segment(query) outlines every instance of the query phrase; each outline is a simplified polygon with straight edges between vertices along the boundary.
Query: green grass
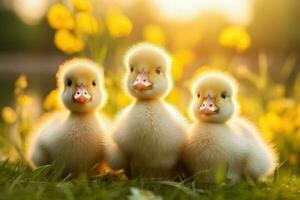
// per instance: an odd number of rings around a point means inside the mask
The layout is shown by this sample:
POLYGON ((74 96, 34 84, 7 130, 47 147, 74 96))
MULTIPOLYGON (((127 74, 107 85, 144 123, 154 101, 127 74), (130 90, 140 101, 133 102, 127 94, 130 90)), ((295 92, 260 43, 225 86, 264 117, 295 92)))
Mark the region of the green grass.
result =
POLYGON ((101 175, 97 177, 87 178, 84 176, 74 179, 67 178, 61 179, 59 171, 53 172, 49 166, 38 169, 34 171, 27 169, 16 164, 11 164, 7 162, 0 162, 0 199, 41 199, 45 200, 50 199, 82 199, 86 200, 95 199, 127 199, 130 194, 130 188, 135 187, 151 191, 156 195, 160 196, 164 199, 233 199, 241 200, 252 199, 300 199, 300 178, 286 171, 279 171, 275 181, 274 176, 269 178, 266 182, 260 182, 254 185, 250 185, 244 182, 237 184, 221 183, 217 185, 196 185, 193 181, 185 182, 160 181, 148 180, 125 180, 120 178, 120 176, 106 175, 101 175))

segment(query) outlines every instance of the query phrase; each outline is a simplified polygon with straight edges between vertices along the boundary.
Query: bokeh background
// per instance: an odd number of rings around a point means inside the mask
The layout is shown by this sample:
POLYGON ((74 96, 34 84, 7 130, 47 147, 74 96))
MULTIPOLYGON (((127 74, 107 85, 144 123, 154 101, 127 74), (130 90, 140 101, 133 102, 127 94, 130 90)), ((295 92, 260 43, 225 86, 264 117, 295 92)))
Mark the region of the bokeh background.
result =
POLYGON ((175 86, 166 100, 175 106, 189 119, 188 107, 191 99, 190 89, 193 82, 202 72, 209 70, 219 70, 230 74, 239 81, 239 99, 242 115, 252 121, 261 131, 264 138, 273 143, 280 157, 280 166, 296 173, 300 173, 300 63, 299 59, 300 51, 300 0, 185 0, 59 0, 1 0, 0 5, 0 86, 1 94, 0 105, 2 116, 0 127, 0 158, 26 162, 24 156, 26 140, 36 121, 43 113, 63 109, 58 100, 55 79, 55 73, 58 67, 63 61, 76 56, 91 58, 101 64, 105 71, 105 83, 110 97, 104 109, 105 114, 113 120, 117 112, 132 102, 122 88, 122 78, 125 71, 122 61, 123 55, 127 48, 136 43, 146 41, 162 46, 170 53, 173 61, 172 72, 175 86))

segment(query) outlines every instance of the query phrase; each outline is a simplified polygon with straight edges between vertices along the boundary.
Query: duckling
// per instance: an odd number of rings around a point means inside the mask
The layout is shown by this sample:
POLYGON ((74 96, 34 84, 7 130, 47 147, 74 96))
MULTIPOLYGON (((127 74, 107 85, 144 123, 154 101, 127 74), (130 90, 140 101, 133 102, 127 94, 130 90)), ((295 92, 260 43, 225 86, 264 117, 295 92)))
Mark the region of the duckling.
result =
POLYGON ((256 180, 268 176, 273 172, 276 165, 276 157, 272 149, 261 139, 260 134, 248 121, 238 116, 237 95, 237 91, 235 81, 227 75, 216 72, 210 72, 202 76, 195 85, 194 90, 194 100, 191 107, 195 122, 189 132, 189 137, 183 155, 186 166, 186 168, 202 182, 214 182, 217 170, 223 169, 225 179, 229 179, 235 182, 247 177, 256 180))
POLYGON ((170 77, 170 58, 164 50, 154 45, 147 43, 140 43, 128 50, 125 56, 125 64, 127 71, 125 82, 129 95, 134 98, 134 102, 123 110, 116 121, 113 137, 117 144, 120 151, 111 158, 110 166, 115 169, 120 168, 125 168, 126 172, 132 177, 161 178, 172 178, 177 175, 177 168, 180 155, 182 152, 186 136, 186 123, 183 117, 172 106, 165 102, 163 98, 167 95, 172 85, 170 77))
POLYGON ((98 109, 102 106, 106 96, 103 85, 103 73, 97 64, 87 59, 82 59, 76 58, 66 62, 60 66, 57 76, 57 82, 61 95, 61 99, 67 110, 62 112, 50 114, 46 117, 34 132, 32 142, 29 151, 29 158, 34 166, 36 167, 53 163, 64 167, 64 174, 78 175, 83 172, 87 172, 97 165, 105 162, 105 148, 107 139, 104 120, 99 114, 98 109))

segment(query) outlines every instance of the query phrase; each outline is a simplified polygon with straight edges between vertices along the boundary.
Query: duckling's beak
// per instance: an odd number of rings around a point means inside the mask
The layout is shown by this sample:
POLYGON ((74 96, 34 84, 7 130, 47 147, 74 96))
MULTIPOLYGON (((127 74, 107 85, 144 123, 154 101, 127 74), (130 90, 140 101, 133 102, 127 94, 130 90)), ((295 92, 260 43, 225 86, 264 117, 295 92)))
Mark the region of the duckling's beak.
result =
POLYGON ((90 101, 91 97, 91 96, 87 90, 85 86, 82 85, 78 87, 77 88, 74 94, 73 95, 73 101, 76 103, 80 104, 84 104, 90 101))
POLYGON ((200 108, 200 114, 203 114, 209 116, 207 115, 212 115, 218 113, 219 109, 215 104, 214 100, 215 99, 209 96, 208 97, 204 99, 200 108))
POLYGON ((152 85, 153 85, 151 81, 149 79, 149 74, 145 72, 139 72, 134 82, 133 83, 133 88, 139 90, 148 90, 152 89, 152 85))

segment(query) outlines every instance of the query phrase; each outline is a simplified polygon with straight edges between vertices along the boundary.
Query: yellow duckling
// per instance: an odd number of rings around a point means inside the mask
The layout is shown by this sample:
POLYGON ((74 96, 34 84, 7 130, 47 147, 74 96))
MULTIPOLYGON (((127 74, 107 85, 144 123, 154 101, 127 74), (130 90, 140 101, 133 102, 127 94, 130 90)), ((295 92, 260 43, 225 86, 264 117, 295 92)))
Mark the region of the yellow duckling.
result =
POLYGON ((216 171, 223 168, 225 178, 229 179, 233 181, 237 181, 246 176, 255 180, 269 175, 274 171, 276 160, 275 155, 270 147, 262 140, 258 131, 246 120, 236 115, 238 111, 236 94, 237 92, 235 81, 228 76, 217 72, 212 72, 203 75, 195 85, 194 93, 195 97, 192 106, 192 112, 196 121, 191 129, 184 153, 184 158, 186 166, 192 174, 199 174, 200 181, 207 182, 213 182, 215 179, 216 171))
POLYGON ((170 78, 170 59, 166 52, 162 49, 156 46, 146 43, 141 43, 131 48, 127 53, 125 57, 125 65, 127 69, 126 80, 126 86, 129 94, 136 100, 122 112, 117 120, 113 136, 121 152, 110 157, 110 166, 113 168, 125 168, 130 175, 134 177, 140 176, 147 177, 169 177, 176 176, 177 172, 177 166, 186 138, 186 126, 185 121, 179 112, 176 111, 173 107, 166 103, 163 99, 168 93, 172 84, 170 78))
POLYGON ((60 166, 63 165, 65 174, 77 175, 82 172, 86 172, 90 170, 98 164, 104 162, 105 158, 106 133, 105 125, 102 118, 98 113, 98 108, 101 107, 106 96, 103 86, 103 73, 97 64, 87 59, 73 59, 61 65, 57 75, 57 80, 61 95, 61 99, 65 106, 69 111, 51 114, 41 123, 34 133, 34 137, 30 146, 29 154, 29 158, 35 167, 53 163, 54 162, 60 166))

